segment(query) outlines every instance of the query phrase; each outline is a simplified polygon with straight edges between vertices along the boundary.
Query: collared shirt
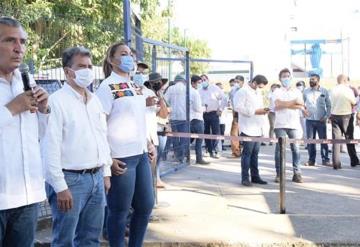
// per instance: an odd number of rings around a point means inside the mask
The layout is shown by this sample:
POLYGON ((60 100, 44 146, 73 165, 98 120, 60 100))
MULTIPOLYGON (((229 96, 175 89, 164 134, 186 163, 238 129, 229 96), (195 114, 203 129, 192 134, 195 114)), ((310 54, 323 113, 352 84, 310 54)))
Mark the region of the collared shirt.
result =
POLYGON ((332 89, 330 93, 330 98, 332 106, 331 110, 331 114, 336 115, 348 115, 352 114, 353 110, 353 107, 356 103, 356 99, 353 90, 347 85, 341 84, 339 84, 333 88, 332 89))
POLYGON ((166 92, 164 96, 166 102, 170 105, 171 109, 170 116, 170 120, 186 120, 186 85, 182 82, 178 82, 174 85, 169 87, 166 92))
POLYGON ((62 169, 78 170, 89 169, 99 167, 104 167, 104 176, 111 176, 110 168, 112 161, 109 148, 106 137, 107 132, 106 123, 106 117, 101 104, 96 95, 88 92, 89 97, 87 103, 84 102, 84 98, 69 85, 65 84, 63 88, 52 94, 49 99, 49 103, 52 111, 49 117, 48 124, 44 140, 44 152, 46 176, 46 181, 54 188, 55 192, 65 191, 68 187, 66 183, 62 169))
POLYGON ((203 115, 204 107, 202 106, 200 94, 199 94, 198 90, 195 89, 191 87, 190 92, 190 120, 196 119, 199 120, 203 121, 203 115))
POLYGON ((205 106, 205 112, 211 112, 220 110, 222 111, 223 110, 222 101, 224 97, 224 93, 222 91, 218 86, 210 84, 207 89, 201 88, 199 90, 203 106, 205 106))
MULTIPOLYGON (((295 129, 299 130, 301 129, 300 118, 300 110, 296 109, 282 109, 280 110, 275 110, 275 119, 274 128, 282 128, 295 129)), ((292 88, 288 89, 282 87, 274 91, 273 96, 274 102, 276 102, 276 100, 285 101, 289 101, 297 99, 302 100, 303 98, 301 91, 296 88, 292 88)))
POLYGON ((304 90, 303 94, 305 106, 308 112, 309 112, 309 116, 305 119, 312 120, 320 120, 329 117, 331 112, 331 106, 330 99, 328 91, 324 88, 321 87, 317 88, 311 88, 311 87, 304 90))
POLYGON ((255 112, 258 109, 264 108, 262 94, 256 90, 252 89, 249 85, 245 85, 235 94, 234 101, 234 107, 235 111, 237 111, 239 115, 239 120, 238 118, 240 133, 241 132, 249 136, 262 136, 262 128, 264 124, 264 115, 256 115, 255 112))
POLYGON ((147 141, 151 139, 148 134, 146 122, 146 101, 140 87, 131 82, 129 78, 122 77, 112 71, 110 76, 105 79, 97 90, 96 93, 102 103, 104 111, 108 116, 107 120, 108 132, 108 139, 111 150, 111 156, 114 158, 121 158, 134 156, 147 152, 147 141))
POLYGON ((274 114, 275 110, 275 106, 274 97, 274 93, 278 88, 275 88, 274 92, 272 91, 270 90, 269 94, 268 92, 269 107, 270 112, 273 112, 274 114))
POLYGON ((13 116, 5 105, 12 101, 15 97, 23 92, 23 85, 20 73, 17 69, 12 79, 11 83, 0 77, 0 210, 15 208, 40 202, 46 199, 45 193, 43 171, 39 140, 42 136, 39 136, 40 130, 39 122, 46 122, 46 115, 39 113, 38 114, 27 111, 13 116))
MULTIPOLYGON (((149 135, 152 142, 155 146, 159 145, 157 132, 158 128, 157 123, 157 112, 159 111, 159 107, 156 105, 152 106, 147 106, 146 109, 146 122, 148 134, 149 135)), ((145 98, 145 99, 149 97, 156 97, 156 95, 154 91, 146 87, 142 87, 142 92, 145 98)))
POLYGON ((229 93, 229 100, 231 104, 231 106, 234 110, 234 98, 237 92, 240 88, 240 86, 238 85, 234 85, 236 86, 231 87, 231 89, 229 93))

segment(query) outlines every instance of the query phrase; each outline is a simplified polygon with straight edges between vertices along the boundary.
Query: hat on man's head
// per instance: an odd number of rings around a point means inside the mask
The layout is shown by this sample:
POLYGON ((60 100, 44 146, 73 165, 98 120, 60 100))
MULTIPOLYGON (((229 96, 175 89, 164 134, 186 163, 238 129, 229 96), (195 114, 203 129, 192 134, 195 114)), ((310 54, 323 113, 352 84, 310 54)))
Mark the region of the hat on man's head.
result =
POLYGON ((150 72, 148 82, 162 81, 163 84, 167 83, 168 79, 164 78, 162 78, 162 77, 159 73, 155 72, 151 73, 150 72))
POLYGON ((177 74, 174 80, 175 83, 178 82, 182 81, 180 82, 186 82, 186 80, 183 75, 178 74, 178 76, 177 74))
POLYGON ((145 69, 149 69, 149 67, 146 63, 142 62, 137 62, 137 66, 145 69))

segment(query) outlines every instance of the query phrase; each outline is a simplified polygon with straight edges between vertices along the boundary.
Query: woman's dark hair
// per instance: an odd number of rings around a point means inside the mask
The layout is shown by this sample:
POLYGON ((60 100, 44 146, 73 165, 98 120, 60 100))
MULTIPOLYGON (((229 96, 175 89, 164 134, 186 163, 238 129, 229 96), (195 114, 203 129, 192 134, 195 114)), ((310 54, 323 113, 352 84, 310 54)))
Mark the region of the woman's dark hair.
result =
POLYGON ((112 65, 109 62, 110 59, 113 58, 113 57, 115 53, 118 48, 118 47, 122 46, 126 46, 127 45, 123 42, 115 42, 117 43, 113 43, 107 50, 106 55, 103 62, 103 70, 105 77, 111 76, 110 75, 113 69, 112 65))
POLYGON ((290 70, 287 68, 285 68, 280 71, 278 77, 279 75, 279 79, 281 79, 282 74, 287 73, 291 74, 290 70))

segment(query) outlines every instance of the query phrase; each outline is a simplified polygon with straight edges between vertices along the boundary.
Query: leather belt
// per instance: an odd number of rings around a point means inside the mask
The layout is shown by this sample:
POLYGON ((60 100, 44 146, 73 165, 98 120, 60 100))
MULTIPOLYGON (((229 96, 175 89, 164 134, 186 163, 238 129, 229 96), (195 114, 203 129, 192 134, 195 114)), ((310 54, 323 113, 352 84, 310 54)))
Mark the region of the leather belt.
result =
POLYGON ((79 170, 63 169, 61 170, 64 171, 74 173, 83 174, 88 173, 93 174, 97 173, 100 169, 100 167, 96 167, 96 168, 87 169, 79 170))

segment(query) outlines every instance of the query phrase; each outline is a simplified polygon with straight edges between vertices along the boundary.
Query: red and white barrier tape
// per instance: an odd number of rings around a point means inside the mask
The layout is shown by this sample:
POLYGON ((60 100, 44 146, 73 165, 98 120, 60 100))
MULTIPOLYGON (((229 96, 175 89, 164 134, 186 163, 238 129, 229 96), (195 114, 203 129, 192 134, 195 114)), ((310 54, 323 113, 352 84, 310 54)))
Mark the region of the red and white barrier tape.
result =
MULTIPOLYGON (((190 138, 197 139, 202 138, 200 139, 223 140, 241 141, 248 142, 258 142, 273 143, 277 143, 279 139, 273 138, 256 137, 242 136, 235 136, 221 135, 201 134, 197 134, 181 132, 158 132, 159 135, 174 137, 190 138)), ((349 140, 341 139, 287 139, 287 143, 308 144, 360 144, 360 139, 349 140)))

